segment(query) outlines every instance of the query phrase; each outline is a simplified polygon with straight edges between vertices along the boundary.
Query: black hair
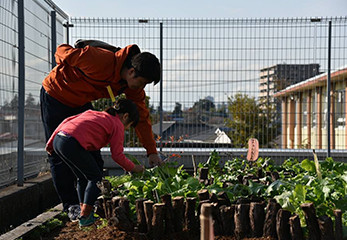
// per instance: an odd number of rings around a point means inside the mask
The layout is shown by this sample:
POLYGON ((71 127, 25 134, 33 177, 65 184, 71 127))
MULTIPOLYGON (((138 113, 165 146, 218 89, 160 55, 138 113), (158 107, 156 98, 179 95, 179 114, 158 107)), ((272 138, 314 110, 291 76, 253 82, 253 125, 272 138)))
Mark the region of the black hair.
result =
POLYGON ((131 60, 131 67, 135 68, 135 73, 137 77, 142 77, 146 79, 150 82, 154 82, 154 86, 155 85, 160 81, 161 69, 160 64, 158 58, 154 55, 148 52, 143 52, 135 55, 131 60))
POLYGON ((129 115, 129 122, 132 122, 132 127, 136 127, 139 121, 139 113, 136 104, 132 101, 128 99, 119 99, 113 107, 110 107, 105 110, 108 113, 114 116, 117 114, 121 114, 128 113, 129 115))

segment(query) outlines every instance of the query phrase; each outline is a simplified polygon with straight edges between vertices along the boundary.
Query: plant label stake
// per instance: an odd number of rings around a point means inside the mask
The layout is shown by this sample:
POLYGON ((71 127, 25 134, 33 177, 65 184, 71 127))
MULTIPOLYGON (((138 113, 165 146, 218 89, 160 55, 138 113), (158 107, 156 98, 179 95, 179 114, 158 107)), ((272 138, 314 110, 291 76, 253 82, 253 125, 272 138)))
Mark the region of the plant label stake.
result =
POLYGON ((316 154, 314 149, 311 151, 313 151, 314 161, 316 170, 317 176, 319 180, 322 180, 322 175, 320 170, 320 166, 317 155, 316 154))
POLYGON ((259 143, 257 139, 255 138, 250 138, 248 142, 248 147, 247 160, 253 162, 257 160, 259 155, 259 143))

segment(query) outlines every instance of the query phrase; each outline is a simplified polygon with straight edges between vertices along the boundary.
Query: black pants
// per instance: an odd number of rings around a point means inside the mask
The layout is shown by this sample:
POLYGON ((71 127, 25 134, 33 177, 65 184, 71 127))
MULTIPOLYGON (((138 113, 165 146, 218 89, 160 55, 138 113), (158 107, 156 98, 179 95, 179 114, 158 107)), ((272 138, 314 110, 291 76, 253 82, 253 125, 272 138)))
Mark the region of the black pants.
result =
POLYGON ((97 161, 91 153, 83 148, 76 139, 70 136, 66 136, 56 135, 54 139, 53 144, 54 149, 57 154, 70 168, 77 178, 77 190, 79 201, 80 203, 84 203, 93 206, 98 196, 99 196, 100 190, 96 184, 102 180, 102 167, 103 163, 97 161))
MULTIPOLYGON (((66 163, 55 153, 51 154, 53 155, 48 155, 51 171, 53 182, 57 192, 63 204, 63 207, 65 211, 72 205, 79 204, 78 194, 76 190, 76 177, 66 163)), ((47 141, 51 135, 60 123, 66 118, 83 112, 89 109, 93 109, 92 103, 88 103, 83 106, 75 108, 72 108, 63 104, 52 97, 47 93, 42 86, 40 94, 41 114, 44 127, 46 140, 47 141)), ((90 152, 98 162, 102 160, 101 155, 99 150, 95 152, 90 152)))

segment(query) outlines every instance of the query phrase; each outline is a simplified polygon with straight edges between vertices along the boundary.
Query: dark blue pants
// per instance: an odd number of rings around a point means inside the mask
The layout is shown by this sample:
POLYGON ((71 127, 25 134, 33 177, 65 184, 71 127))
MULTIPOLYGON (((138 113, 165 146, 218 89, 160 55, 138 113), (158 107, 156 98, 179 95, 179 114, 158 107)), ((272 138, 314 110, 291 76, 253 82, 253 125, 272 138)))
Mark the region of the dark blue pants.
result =
MULTIPOLYGON (((60 123, 66 118, 83 112, 89 109, 94 109, 91 103, 86 104, 83 106, 75 108, 72 108, 63 104, 52 97, 45 91, 42 86, 40 95, 41 115, 44 127, 46 140, 47 141, 51 135, 60 123)), ((51 154, 53 155, 48 155, 48 159, 50 163, 52 177, 53 183, 60 198, 63 204, 63 207, 65 211, 72 205, 79 204, 79 201, 75 185, 76 178, 71 169, 67 166, 65 162, 61 160, 59 156, 55 153, 51 154)), ((100 151, 92 152, 91 153, 98 162, 102 162, 100 151)))
POLYGON ((76 139, 70 136, 64 136, 56 135, 54 139, 53 144, 54 149, 57 154, 70 168, 73 172, 77 178, 77 189, 79 201, 80 203, 84 203, 93 206, 96 200, 100 193, 100 189, 97 187, 97 183, 102 180, 102 163, 96 161, 94 157, 90 152, 85 150, 78 142, 76 139))

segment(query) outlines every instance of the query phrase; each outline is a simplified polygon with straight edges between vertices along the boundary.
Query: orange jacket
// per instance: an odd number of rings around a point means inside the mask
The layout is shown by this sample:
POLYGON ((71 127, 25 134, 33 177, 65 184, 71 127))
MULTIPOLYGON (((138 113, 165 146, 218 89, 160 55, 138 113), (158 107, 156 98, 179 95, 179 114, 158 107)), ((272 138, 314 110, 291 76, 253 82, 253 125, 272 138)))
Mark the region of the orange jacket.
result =
MULTIPOLYGON (((114 53, 105 49, 89 46, 82 48, 74 48, 67 44, 61 44, 57 49, 55 56, 57 65, 44 80, 42 84, 47 93, 51 96, 67 106, 74 107, 82 106, 90 101, 102 98, 110 98, 106 87, 110 85, 116 96, 122 88, 127 86, 120 82, 121 78, 120 74, 122 66, 127 56, 141 52, 137 45, 130 45, 114 53)), ((137 105, 140 115, 140 120, 135 130, 138 137, 143 146, 147 150, 147 154, 157 153, 155 140, 152 131, 149 115, 149 111, 145 104, 145 93, 143 89, 135 89, 125 88, 124 92, 128 99, 132 100, 137 105)))

